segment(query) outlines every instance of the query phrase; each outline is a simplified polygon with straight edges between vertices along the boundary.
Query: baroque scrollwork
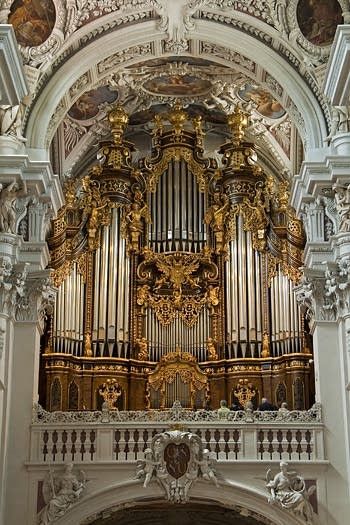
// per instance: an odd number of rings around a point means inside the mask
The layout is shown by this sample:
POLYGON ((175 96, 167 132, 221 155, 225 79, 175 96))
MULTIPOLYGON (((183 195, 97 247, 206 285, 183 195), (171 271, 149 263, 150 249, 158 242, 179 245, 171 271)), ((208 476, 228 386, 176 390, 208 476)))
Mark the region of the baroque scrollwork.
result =
POLYGON ((138 275, 140 279, 140 284, 137 291, 137 304, 144 309, 148 306, 154 309, 158 320, 164 325, 171 324, 178 313, 186 325, 190 327, 196 323, 201 309, 206 305, 211 309, 215 308, 219 305, 218 288, 209 283, 214 283, 217 276, 217 267, 211 260, 210 252, 206 247, 200 254, 178 252, 160 253, 154 253, 150 248, 144 248, 142 253, 144 257, 138 268, 138 275))

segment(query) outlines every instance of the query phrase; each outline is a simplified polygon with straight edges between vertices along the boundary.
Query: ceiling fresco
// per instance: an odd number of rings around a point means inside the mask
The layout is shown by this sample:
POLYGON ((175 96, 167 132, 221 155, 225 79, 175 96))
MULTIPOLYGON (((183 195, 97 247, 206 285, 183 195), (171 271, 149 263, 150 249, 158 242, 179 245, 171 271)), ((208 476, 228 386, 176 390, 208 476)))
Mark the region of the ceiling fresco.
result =
POLYGON ((18 43, 23 46, 35 47, 40 45, 46 41, 50 35, 54 27, 56 18, 56 13, 54 4, 52 0, 17 0, 12 4, 8 20, 13 26, 18 43))
POLYGON ((89 121, 98 115, 102 103, 111 103, 117 100, 118 96, 118 91, 112 91, 106 86, 102 86, 100 87, 86 92, 82 95, 79 98, 73 105, 68 112, 68 115, 75 120, 84 121, 89 121))
POLYGON ((208 94, 212 84, 207 80, 202 79, 191 75, 184 75, 172 74, 174 75, 163 76, 146 81, 142 86, 144 90, 152 94, 159 95, 163 95, 171 97, 198 96, 208 94))
POLYGON ((247 102, 252 102, 257 112, 263 116, 269 119, 278 119, 285 115, 286 111, 278 101, 274 99, 270 93, 260 87, 248 83, 241 89, 238 92, 239 97, 243 100, 247 102))
POLYGON ((343 19, 342 14, 342 8, 337 0, 300 0, 297 6, 297 20, 302 33, 308 41, 317 46, 326 46, 332 43, 336 31, 337 25, 342 23, 343 19))
POLYGON ((251 115, 251 125, 248 132, 264 147, 268 144, 269 149, 275 152, 284 169, 290 158, 290 142, 291 124, 286 111, 280 102, 274 98, 268 90, 248 80, 247 76, 233 69, 216 65, 209 61, 193 59, 186 61, 184 56, 180 62, 177 57, 170 57, 166 59, 154 60, 124 68, 120 68, 117 74, 110 75, 107 80, 107 84, 85 92, 70 108, 61 128, 65 146, 65 169, 70 169, 85 152, 91 151, 92 146, 96 147, 98 140, 105 139, 110 130, 106 124, 106 114, 116 101, 123 105, 129 115, 129 125, 130 141, 143 143, 148 135, 151 139, 154 116, 167 112, 175 100, 180 100, 190 117, 201 115, 205 132, 209 134, 206 144, 213 155, 211 143, 217 141, 224 143, 228 135, 227 114, 233 111, 237 104, 246 109, 251 115), (213 134, 221 138, 214 139, 213 134))

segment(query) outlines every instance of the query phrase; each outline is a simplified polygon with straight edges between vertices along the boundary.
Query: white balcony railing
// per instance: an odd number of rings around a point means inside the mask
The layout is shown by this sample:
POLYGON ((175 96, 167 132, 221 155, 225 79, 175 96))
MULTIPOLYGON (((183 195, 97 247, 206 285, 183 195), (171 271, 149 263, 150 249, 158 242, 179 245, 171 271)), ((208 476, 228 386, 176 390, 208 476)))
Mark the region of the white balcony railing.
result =
POLYGON ((226 461, 271 460, 309 461, 316 462, 324 460, 323 431, 320 406, 316 405, 308 411, 266 412, 250 411, 230 412, 227 419, 220 419, 216 411, 191 411, 179 408, 160 411, 117 411, 47 412, 38 406, 35 408, 31 433, 31 448, 30 463, 47 463, 71 461, 80 463, 117 462, 128 462, 144 458, 143 451, 150 446, 152 438, 158 433, 177 425, 199 435, 202 439, 204 446, 213 452, 218 460, 226 461))

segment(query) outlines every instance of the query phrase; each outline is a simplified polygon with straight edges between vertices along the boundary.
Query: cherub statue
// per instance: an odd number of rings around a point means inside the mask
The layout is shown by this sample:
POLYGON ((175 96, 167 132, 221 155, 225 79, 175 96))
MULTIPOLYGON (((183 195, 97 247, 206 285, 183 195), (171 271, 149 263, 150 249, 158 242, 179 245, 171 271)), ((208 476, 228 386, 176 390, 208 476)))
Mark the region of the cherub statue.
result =
POLYGON ((211 457, 211 453, 208 449, 204 449, 202 455, 202 460, 195 460, 195 462, 200 468, 202 475, 203 479, 208 481, 212 481, 218 488, 219 485, 214 466, 216 461, 211 457))
POLYGON ((148 343, 146 337, 141 337, 143 338, 136 339, 136 346, 138 350, 137 358, 140 360, 148 360, 149 356, 148 349, 148 343))
POLYGON ((216 350, 214 338, 208 337, 207 342, 207 347, 208 359, 211 360, 216 360, 218 359, 218 355, 216 350))
POLYGON ((43 494, 46 505, 38 515, 38 525, 46 525, 56 520, 65 514, 66 512, 81 496, 86 487, 86 479, 84 471, 79 471, 79 479, 73 472, 73 464, 69 463, 65 465, 63 474, 59 476, 54 476, 54 472, 50 470, 43 482, 43 494))
POLYGON ((144 452, 145 459, 137 461, 136 472, 136 479, 144 479, 143 487, 146 488, 151 480, 156 466, 159 465, 159 462, 155 461, 152 450, 148 447, 144 452))
POLYGON ((297 475, 296 471, 288 471, 288 462, 282 461, 280 463, 280 472, 273 477, 270 468, 267 472, 266 477, 267 482, 266 486, 270 493, 269 499, 268 500, 270 504, 276 504, 283 508, 291 511, 296 515, 302 518, 307 523, 312 523, 313 519, 313 511, 308 497, 315 491, 316 487, 312 485, 307 491, 306 489, 305 482, 303 478, 297 475))

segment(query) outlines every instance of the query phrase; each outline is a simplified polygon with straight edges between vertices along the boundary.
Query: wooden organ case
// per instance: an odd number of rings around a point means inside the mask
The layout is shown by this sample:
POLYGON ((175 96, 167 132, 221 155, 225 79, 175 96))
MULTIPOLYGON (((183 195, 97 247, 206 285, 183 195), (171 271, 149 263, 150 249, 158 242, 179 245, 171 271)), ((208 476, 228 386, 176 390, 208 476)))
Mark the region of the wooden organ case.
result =
POLYGON ((152 154, 135 165, 132 161, 133 145, 124 138, 129 118, 121 106, 115 107, 108 115, 113 139, 101 143, 98 162, 84 177, 69 179, 65 185, 66 203, 53 222, 49 243, 54 282, 58 289, 53 316, 48 319, 46 336, 42 350, 42 403, 50 410, 97 409, 101 404, 101 385, 114 380, 118 385, 118 407, 126 409, 164 408, 179 399, 183 406, 217 408, 221 399, 231 402, 248 383, 256 403, 265 396, 278 406, 284 401, 293 409, 306 409, 312 404, 311 351, 307 326, 294 297, 293 286, 300 278, 304 240, 302 226, 289 204, 288 181, 264 173, 258 165, 254 144, 245 141, 244 134, 249 117, 238 108, 228 118, 229 140, 221 147, 222 165, 204 155, 202 122, 200 117, 190 118, 182 107, 176 104, 167 114, 158 115, 154 121, 152 154))

